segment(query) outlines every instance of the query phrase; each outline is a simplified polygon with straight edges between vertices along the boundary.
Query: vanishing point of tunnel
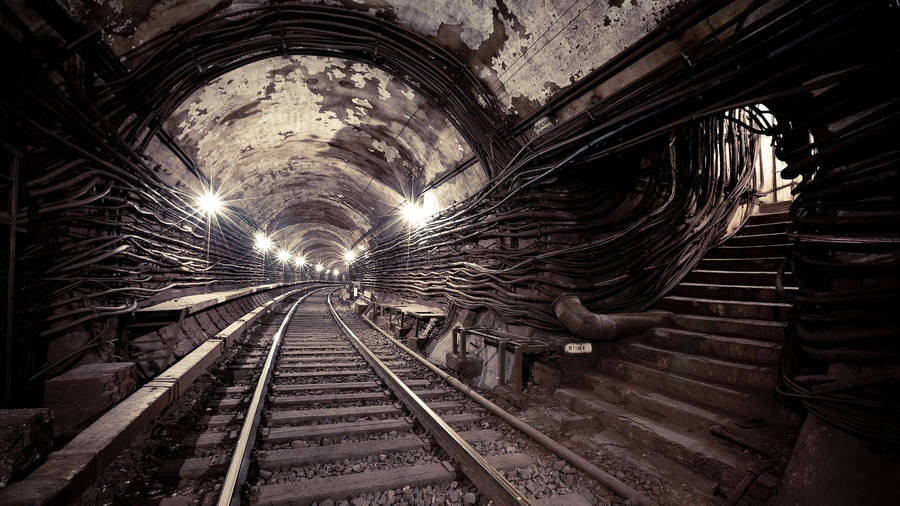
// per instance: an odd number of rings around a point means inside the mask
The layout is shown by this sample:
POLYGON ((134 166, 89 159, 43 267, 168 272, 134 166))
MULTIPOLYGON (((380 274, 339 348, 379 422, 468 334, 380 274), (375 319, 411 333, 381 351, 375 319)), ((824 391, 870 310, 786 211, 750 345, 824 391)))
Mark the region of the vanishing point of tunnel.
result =
POLYGON ((0 196, 4 316, 0 341, 0 505, 603 505, 880 506, 900 501, 900 95, 900 2, 881 0, 1 0, 4 69, 0 76, 0 196))

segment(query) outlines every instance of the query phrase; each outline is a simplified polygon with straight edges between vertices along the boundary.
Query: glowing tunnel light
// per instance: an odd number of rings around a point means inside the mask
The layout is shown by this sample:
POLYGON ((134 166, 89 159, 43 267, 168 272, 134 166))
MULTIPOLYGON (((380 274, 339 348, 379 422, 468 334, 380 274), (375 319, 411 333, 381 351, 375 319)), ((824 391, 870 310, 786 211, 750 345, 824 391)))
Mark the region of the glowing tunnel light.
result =
POLYGON ((338 276, 340 273, 341 272, 337 269, 333 269, 332 273, 333 273, 334 276, 338 276))
POLYGON ((427 222, 429 215, 423 206, 420 206, 412 202, 408 202, 401 208, 402 215, 411 226, 420 227, 424 226, 427 222))
POLYGON ((306 262, 306 259, 301 255, 297 255, 294 262, 296 267, 301 267, 305 266, 306 262))
POLYGON ((208 216, 212 216, 218 213, 223 208, 223 203, 220 197, 214 192, 210 190, 207 190, 196 199, 196 204, 200 211, 208 216))
POLYGON ((278 251, 277 256, 278 260, 284 263, 285 262, 289 261, 291 257, 291 254, 287 251, 283 249, 282 249, 278 251))
POLYGON ((325 268, 324 267, 321 263, 317 263, 315 266, 316 273, 317 272, 323 272, 321 271, 325 268))
POLYGON ((255 236, 255 240, 254 245, 257 250, 264 252, 268 251, 272 246, 272 240, 262 232, 257 232, 255 236))
POLYGON ((356 258, 356 253, 351 249, 350 249, 345 253, 344 258, 347 263, 352 263, 356 258))

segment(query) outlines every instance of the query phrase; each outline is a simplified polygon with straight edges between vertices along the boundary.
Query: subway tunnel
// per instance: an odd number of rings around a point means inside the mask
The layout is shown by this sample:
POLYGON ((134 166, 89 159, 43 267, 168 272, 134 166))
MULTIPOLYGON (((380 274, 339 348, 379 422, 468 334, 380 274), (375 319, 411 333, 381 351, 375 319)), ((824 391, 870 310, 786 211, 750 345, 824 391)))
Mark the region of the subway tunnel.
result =
POLYGON ((0 97, 0 145, 4 235, 3 408, 0 412, 0 504, 525 504, 893 505, 900 494, 900 356, 898 352, 900 281, 898 2, 885 0, 521 0, 159 1, 11 0, 0 3, 5 64, 0 97))

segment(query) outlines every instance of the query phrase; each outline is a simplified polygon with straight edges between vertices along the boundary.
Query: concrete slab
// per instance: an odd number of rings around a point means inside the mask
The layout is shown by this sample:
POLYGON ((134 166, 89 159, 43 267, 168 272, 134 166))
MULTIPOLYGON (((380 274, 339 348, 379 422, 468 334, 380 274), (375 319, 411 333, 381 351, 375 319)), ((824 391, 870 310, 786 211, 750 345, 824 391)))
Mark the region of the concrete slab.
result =
POLYGON ((282 284, 267 284, 246 288, 191 295, 176 298, 143 308, 139 309, 137 313, 154 313, 178 311, 186 311, 186 314, 191 314, 212 306, 250 294, 283 286, 282 284))
POLYGON ((768 390, 774 387, 776 372, 775 367, 751 364, 680 352, 638 343, 631 343, 622 347, 620 354, 620 358, 653 367, 660 370, 668 371, 720 384, 731 385, 735 387, 747 387, 763 390, 768 390))
POLYGON ((4 487, 13 479, 19 478, 29 471, 33 465, 44 459, 51 449, 53 444, 53 419, 50 410, 46 408, 0 410, 0 488, 4 487))
POLYGON ((70 435, 76 433, 109 407, 124 398, 136 389, 140 380, 140 375, 135 364, 131 362, 85 364, 71 370, 46 382, 44 395, 45 406, 51 409, 55 418, 57 435, 70 435))
POLYGON ((752 363, 772 365, 777 364, 780 358, 781 345, 773 342, 730 336, 723 336, 691 331, 685 329, 663 328, 656 328, 648 335, 648 343, 658 347, 717 358, 752 363))

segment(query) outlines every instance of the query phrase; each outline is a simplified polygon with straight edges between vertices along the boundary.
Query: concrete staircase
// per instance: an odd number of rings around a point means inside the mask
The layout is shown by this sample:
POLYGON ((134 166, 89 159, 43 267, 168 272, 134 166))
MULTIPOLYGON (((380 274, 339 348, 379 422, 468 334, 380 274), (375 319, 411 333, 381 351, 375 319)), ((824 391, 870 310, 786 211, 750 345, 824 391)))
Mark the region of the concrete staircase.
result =
MULTIPOLYGON (((638 462, 649 453, 663 456, 686 469, 688 475, 706 478, 725 495, 744 495, 741 504, 763 503, 773 492, 778 479, 768 470, 775 459, 789 453, 800 418, 775 400, 774 389, 791 297, 796 291, 791 272, 784 273, 782 294, 776 290, 776 276, 790 249, 785 233, 789 220, 786 209, 771 208, 753 216, 736 235, 708 253, 693 271, 655 307, 673 313, 672 324, 620 344, 613 355, 600 359, 595 370, 584 374, 582 387, 557 389, 551 397, 558 407, 592 417, 600 430, 624 438, 638 462)), ((711 489, 708 499, 715 504, 711 489)))

